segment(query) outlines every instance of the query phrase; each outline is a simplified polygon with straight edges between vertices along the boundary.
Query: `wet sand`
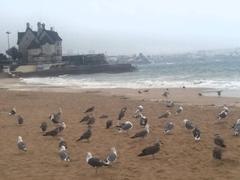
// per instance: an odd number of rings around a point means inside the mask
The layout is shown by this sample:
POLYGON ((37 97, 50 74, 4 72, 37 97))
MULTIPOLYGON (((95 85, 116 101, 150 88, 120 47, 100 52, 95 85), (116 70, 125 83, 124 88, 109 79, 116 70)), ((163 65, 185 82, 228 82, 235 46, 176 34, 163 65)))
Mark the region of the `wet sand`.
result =
MULTIPOLYGON (((118 180, 147 179, 211 179, 218 180, 225 179, 238 180, 240 175, 240 141, 239 137, 234 137, 231 127, 234 122, 240 117, 240 108, 236 106, 238 99, 234 99, 213 97, 198 97, 195 93, 176 96, 170 88, 170 98, 184 105, 184 112, 178 115, 174 115, 176 107, 168 108, 162 103, 165 99, 161 96, 162 92, 157 96, 155 90, 151 90, 147 93, 138 94, 136 90, 97 90, 93 91, 83 90, 74 90, 66 92, 49 92, 51 88, 35 91, 18 91, 0 90, 0 141, 1 145, 0 162, 0 170, 1 174, 0 179, 38 179, 55 180, 70 179, 102 179, 109 180, 114 179, 118 180), (57 111, 59 107, 62 107, 63 113, 62 117, 68 127, 57 137, 43 137, 39 127, 42 121, 46 121, 50 113, 57 111), (119 160, 111 167, 104 167, 99 170, 98 174, 95 174, 95 170, 87 164, 85 160, 86 154, 89 150, 94 156, 104 159, 112 146, 116 147, 119 154, 119 160), (123 106, 127 106, 128 110, 124 119, 134 122, 134 127, 128 134, 120 133, 114 128, 106 130, 105 125, 106 119, 97 118, 103 114, 109 115, 109 119, 113 119, 115 125, 117 122, 117 116, 119 111, 123 106), (79 142, 74 142, 86 129, 86 125, 78 123, 84 115, 83 111, 93 105, 97 108, 93 115, 96 117, 96 122, 93 127, 93 135, 89 143, 79 142), (136 108, 140 104, 144 106, 144 111, 149 120, 150 128, 150 134, 143 140, 134 140, 129 137, 133 135, 141 129, 137 121, 132 117, 136 108), (222 161, 216 161, 212 159, 213 137, 215 133, 219 133, 224 137, 227 147, 224 153, 222 161), (64 162, 61 162, 58 156, 58 139, 62 136, 67 141, 72 162, 67 166, 64 162), (159 136, 163 143, 160 151, 153 160, 152 157, 137 157, 141 150, 147 146, 152 145, 159 136), (197 143, 193 140, 192 133, 184 129, 182 121, 186 118, 191 119, 200 129, 202 133, 201 141, 197 143), (222 123, 217 123, 216 115, 222 108, 222 103, 230 105, 231 112, 228 118, 222 123), (17 125, 14 117, 9 117, 7 113, 12 107, 16 107, 18 113, 24 117, 25 121, 23 126, 17 125), (28 152, 19 152, 16 146, 16 139, 20 134, 28 146, 28 152), (168 120, 175 122, 175 128, 171 135, 163 135, 163 125, 168 120), (174 113, 167 119, 158 120, 158 114, 169 110, 174 113)), ((54 128, 51 124, 49 129, 54 128)))

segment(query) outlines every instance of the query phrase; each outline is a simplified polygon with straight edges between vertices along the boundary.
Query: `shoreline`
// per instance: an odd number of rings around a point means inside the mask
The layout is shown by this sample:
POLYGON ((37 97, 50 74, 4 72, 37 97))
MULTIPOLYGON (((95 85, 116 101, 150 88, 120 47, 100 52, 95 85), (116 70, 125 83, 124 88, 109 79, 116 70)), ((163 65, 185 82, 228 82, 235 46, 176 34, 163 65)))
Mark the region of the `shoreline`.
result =
POLYGON ((170 94, 168 98, 161 96, 166 89, 167 88, 146 88, 142 89, 122 88, 82 88, 75 86, 76 87, 62 86, 51 86, 38 84, 34 85, 27 84, 23 82, 19 79, 8 78, 0 79, 0 89, 4 90, 13 91, 18 91, 41 92, 54 92, 59 93, 57 92, 76 93, 89 93, 99 94, 105 96, 118 96, 123 98, 130 99, 145 101, 162 102, 169 100, 173 100, 175 103, 180 104, 196 105, 221 106, 225 104, 231 106, 240 106, 240 97, 234 97, 224 96, 226 93, 223 92, 221 97, 217 97, 216 89, 206 88, 169 88, 170 94), (198 96, 198 93, 202 93, 204 96, 198 96), (148 92, 144 92, 145 89, 148 92), (139 93, 140 90, 143 93, 139 93))

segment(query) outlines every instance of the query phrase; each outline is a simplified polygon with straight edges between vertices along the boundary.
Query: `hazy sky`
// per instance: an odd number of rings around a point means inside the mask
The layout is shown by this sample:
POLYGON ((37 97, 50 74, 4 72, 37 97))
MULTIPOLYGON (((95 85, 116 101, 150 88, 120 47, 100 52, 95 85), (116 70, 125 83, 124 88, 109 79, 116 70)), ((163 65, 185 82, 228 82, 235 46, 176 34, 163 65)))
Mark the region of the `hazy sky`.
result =
POLYGON ((4 52, 7 47, 7 40, 6 31, 11 31, 10 39, 11 45, 16 45, 18 31, 25 31, 26 22, 30 22, 33 29, 36 30, 36 25, 38 21, 46 23, 46 29, 53 25, 55 29, 63 39, 63 53, 86 53, 92 50, 96 52, 107 52, 107 54, 129 54, 141 52, 154 54, 182 52, 203 49, 216 49, 240 47, 240 0, 43 0, 39 1, 29 0, 0 0, 1 7, 0 14, 0 52, 4 52))

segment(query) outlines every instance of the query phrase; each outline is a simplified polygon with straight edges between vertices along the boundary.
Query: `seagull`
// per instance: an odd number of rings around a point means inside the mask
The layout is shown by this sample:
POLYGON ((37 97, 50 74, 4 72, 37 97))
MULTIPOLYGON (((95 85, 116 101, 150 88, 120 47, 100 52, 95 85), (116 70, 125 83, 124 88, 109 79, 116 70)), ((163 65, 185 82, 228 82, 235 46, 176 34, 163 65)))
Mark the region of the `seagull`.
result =
POLYGON ((217 146, 225 148, 227 146, 224 144, 224 140, 219 134, 215 134, 214 142, 217 146))
POLYGON ((47 122, 42 122, 40 126, 40 127, 43 133, 44 132, 47 130, 47 122))
POLYGON ((223 110, 224 110, 229 113, 229 108, 225 105, 224 104, 223 110))
POLYGON ((170 92, 166 90, 165 92, 164 90, 164 94, 163 92, 162 96, 167 97, 168 97, 169 93, 170 92))
POLYGON ((9 113, 9 116, 16 115, 16 108, 15 107, 13 108, 12 109, 9 113))
POLYGON ((154 158, 154 154, 155 154, 160 151, 160 141, 158 140, 154 145, 146 147, 147 148, 144 148, 140 154, 137 155, 139 156, 143 156, 152 155, 153 159, 154 158))
POLYGON ((108 129, 112 126, 112 122, 114 121, 111 120, 107 120, 106 123, 106 129, 108 129))
POLYGON ((138 105, 140 106, 137 106, 137 110, 141 112, 143 112, 144 109, 142 105, 138 105))
POLYGON ((142 138, 146 137, 149 133, 149 124, 146 124, 145 128, 144 129, 144 130, 137 132, 134 136, 130 137, 133 139, 134 138, 142 138))
POLYGON ((50 131, 44 133, 43 136, 53 136, 51 137, 57 136, 59 132, 59 128, 58 127, 50 131))
POLYGON ((61 146, 59 152, 59 156, 62 161, 68 161, 69 163, 70 159, 70 158, 65 146, 61 146))
POLYGON ((120 112, 118 116, 118 120, 120 120, 124 117, 127 110, 127 107, 123 107, 120 111, 120 112))
POLYGON ((49 117, 49 118, 54 124, 58 124, 60 121, 61 116, 62 112, 62 108, 60 107, 58 112, 56 113, 52 113, 49 117))
POLYGON ((221 120, 226 118, 228 114, 228 111, 224 110, 223 110, 218 114, 217 118, 218 116, 218 120, 221 120))
POLYGON ((200 128, 195 127, 192 132, 194 137, 195 141, 200 141, 200 137, 201 133, 199 129, 200 128))
POLYGON ((223 159, 222 158, 222 149, 218 147, 214 147, 212 154, 214 159, 219 160, 223 159))
POLYGON ((95 168, 96 168, 96 174, 98 169, 98 168, 103 166, 107 166, 107 165, 104 161, 92 156, 93 155, 89 152, 88 151, 86 158, 86 162, 91 166, 95 168))
POLYGON ((137 118, 139 118, 142 114, 140 113, 142 113, 144 109, 142 105, 137 106, 137 109, 136 109, 134 117, 137 118))
POLYGON ((172 101, 167 101, 166 103, 166 107, 173 107, 174 106, 174 102, 172 101))
POLYGON ((94 124, 95 122, 95 118, 92 116, 91 116, 86 124, 89 126, 94 124))
POLYGON ((78 141, 80 141, 85 139, 89 142, 90 137, 92 136, 92 132, 90 127, 88 127, 87 131, 86 131, 81 135, 79 139, 75 140, 78 141))
POLYGON ((143 117, 142 113, 139 121, 140 121, 140 126, 144 126, 145 127, 148 121, 148 120, 144 115, 143 117))
POLYGON ((164 126, 164 134, 169 134, 172 129, 173 131, 174 126, 173 122, 167 122, 164 126))
POLYGON ((95 107, 96 106, 93 106, 89 108, 83 113, 89 113, 94 111, 95 107))
POLYGON ((24 120, 22 117, 22 116, 19 115, 18 114, 17 119, 19 125, 23 124, 24 120))
POLYGON ((17 142, 17 146, 19 150, 24 151, 26 152, 27 150, 27 146, 26 145, 23 141, 21 136, 18 136, 17 142))
POLYGON ((164 113, 159 116, 158 119, 164 118, 168 118, 171 114, 171 113, 172 112, 168 111, 164 113))
POLYGON ((121 124, 119 124, 121 125, 117 127, 119 127, 119 132, 125 131, 128 132, 131 128, 132 130, 133 124, 129 121, 127 121, 121 124))
POLYGON ((57 127, 59 130, 59 132, 63 131, 66 127, 66 126, 65 122, 61 122, 59 125, 59 127, 57 127))
POLYGON ((61 138, 60 136, 59 147, 60 149, 63 145, 67 150, 68 146, 67 148, 67 144, 62 136, 61 138))
POLYGON ((45 134, 42 135, 44 136, 52 136, 52 137, 56 136, 62 131, 66 128, 66 126, 64 122, 62 122, 59 127, 57 127, 54 129, 45 133, 45 134))
POLYGON ((80 123, 84 122, 88 122, 90 118, 90 115, 87 115, 83 117, 80 121, 80 123))
POLYGON ((234 131, 234 135, 237 136, 240 134, 240 119, 237 120, 237 121, 232 127, 234 131))
POLYGON ((194 127, 191 121, 187 119, 184 119, 183 121, 186 129, 191 130, 194 128, 194 127))
POLYGON ((113 147, 112 146, 111 151, 108 155, 105 161, 106 164, 109 165, 116 161, 118 156, 117 153, 116 149, 117 148, 113 147))
POLYGON ((181 106, 179 106, 176 111, 176 114, 180 114, 183 110, 183 107, 181 106))

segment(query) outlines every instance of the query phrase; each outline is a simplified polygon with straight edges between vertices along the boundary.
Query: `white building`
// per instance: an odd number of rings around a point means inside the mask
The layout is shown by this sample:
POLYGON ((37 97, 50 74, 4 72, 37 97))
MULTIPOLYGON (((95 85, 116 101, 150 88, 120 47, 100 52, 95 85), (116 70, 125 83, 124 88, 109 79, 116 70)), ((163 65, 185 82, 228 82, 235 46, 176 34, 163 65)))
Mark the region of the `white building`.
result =
POLYGON ((27 23, 25 32, 19 32, 18 34, 18 38, 17 45, 18 43, 19 52, 21 53, 24 60, 27 64, 35 64, 50 63, 61 62, 62 60, 62 40, 58 34, 58 33, 53 30, 53 28, 52 27, 49 31, 45 29, 45 24, 41 24, 39 21, 36 26, 38 27, 37 31, 33 31, 30 27, 30 23, 27 23))

